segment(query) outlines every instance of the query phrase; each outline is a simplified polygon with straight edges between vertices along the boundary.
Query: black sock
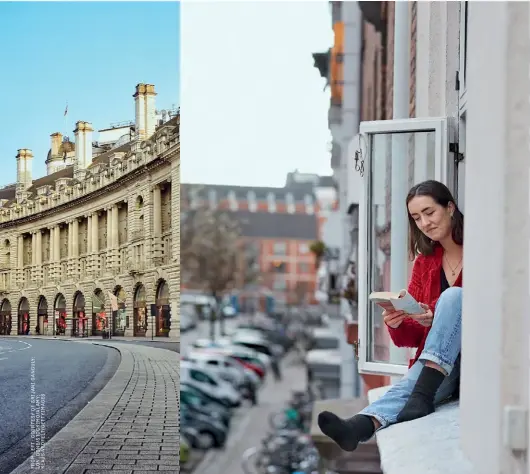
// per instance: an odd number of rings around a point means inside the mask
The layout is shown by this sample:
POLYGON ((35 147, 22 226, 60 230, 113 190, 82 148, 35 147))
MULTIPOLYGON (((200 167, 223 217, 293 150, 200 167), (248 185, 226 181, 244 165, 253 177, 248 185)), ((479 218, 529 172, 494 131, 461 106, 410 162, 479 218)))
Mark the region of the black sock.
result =
POLYGON ((364 415, 356 415, 353 417, 345 420, 328 411, 323 411, 318 416, 318 424, 322 432, 334 441, 345 451, 354 451, 360 442, 369 440, 375 432, 375 427, 371 417, 364 415))
POLYGON ((397 417, 397 422, 402 422, 409 421, 429 415, 435 411, 434 402, 435 395, 445 377, 443 373, 431 367, 426 366, 422 370, 413 390, 405 406, 397 417))

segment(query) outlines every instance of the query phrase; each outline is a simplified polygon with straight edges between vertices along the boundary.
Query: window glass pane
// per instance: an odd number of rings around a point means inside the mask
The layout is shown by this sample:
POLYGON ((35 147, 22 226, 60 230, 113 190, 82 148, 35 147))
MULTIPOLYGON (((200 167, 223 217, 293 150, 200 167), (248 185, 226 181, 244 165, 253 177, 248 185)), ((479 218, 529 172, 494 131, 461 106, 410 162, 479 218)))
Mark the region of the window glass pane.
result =
MULTIPOLYGON (((368 161, 370 168, 368 188, 368 263, 368 293, 375 291, 398 291, 402 288, 391 288, 391 224, 392 204, 405 207, 405 202, 392 203, 392 163, 397 160, 406 163, 404 171, 407 177, 408 188, 422 181, 435 178, 435 131, 430 131, 407 133, 386 133, 376 134, 371 137, 371 156, 368 161), (406 153, 405 161, 393 155, 397 149, 406 153), (395 147, 397 140, 401 144, 400 148, 395 147)), ((406 356, 402 350, 395 347, 391 341, 386 327, 382 319, 382 308, 368 301, 367 316, 368 333, 367 338, 368 347, 367 356, 369 362, 379 362, 397 364, 405 363, 406 356)), ((408 236, 407 223, 402 227, 408 236)), ((410 275, 412 263, 408 262, 410 275)))
POLYGON ((278 256, 282 256, 286 255, 287 251, 287 246, 285 242, 275 242, 273 248, 274 255, 278 256))

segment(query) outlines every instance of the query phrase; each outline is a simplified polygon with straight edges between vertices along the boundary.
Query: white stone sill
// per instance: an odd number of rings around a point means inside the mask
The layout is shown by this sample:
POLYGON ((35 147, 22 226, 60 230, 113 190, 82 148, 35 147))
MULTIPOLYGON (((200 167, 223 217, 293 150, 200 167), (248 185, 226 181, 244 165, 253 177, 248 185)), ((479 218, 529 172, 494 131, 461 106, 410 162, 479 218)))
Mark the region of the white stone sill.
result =
MULTIPOLYGON (((460 447, 459 408, 458 402, 451 402, 438 408, 434 414, 411 422, 393 425, 378 432, 376 438, 380 454, 381 468, 385 474, 473 474, 474 472, 470 462, 466 459, 460 447)), ((378 399, 390 388, 383 387, 369 391, 368 396, 370 403, 378 399)))

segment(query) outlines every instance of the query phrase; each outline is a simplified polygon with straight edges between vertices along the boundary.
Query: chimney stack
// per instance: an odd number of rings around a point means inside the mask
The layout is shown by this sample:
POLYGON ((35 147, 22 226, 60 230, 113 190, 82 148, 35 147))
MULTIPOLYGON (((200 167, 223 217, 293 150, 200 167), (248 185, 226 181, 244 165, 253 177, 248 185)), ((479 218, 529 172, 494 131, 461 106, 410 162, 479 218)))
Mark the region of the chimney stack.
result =
POLYGON ((156 95, 154 85, 148 84, 138 84, 136 87, 136 91, 133 96, 135 99, 135 113, 136 133, 139 140, 142 141, 148 139, 154 134, 156 127, 156 118, 155 99, 156 95))
POLYGON ((92 139, 93 129, 91 123, 82 121, 77 121, 75 131, 74 129, 75 139, 75 167, 78 169, 86 169, 92 162, 92 139))
POLYGON ((57 132, 50 135, 51 139, 51 156, 58 156, 59 154, 60 146, 62 142, 62 138, 63 138, 62 134, 58 132, 57 132))
POLYGON ((16 190, 17 194, 26 191, 32 184, 32 166, 33 154, 30 149, 19 149, 16 156, 17 162, 17 177, 16 190))

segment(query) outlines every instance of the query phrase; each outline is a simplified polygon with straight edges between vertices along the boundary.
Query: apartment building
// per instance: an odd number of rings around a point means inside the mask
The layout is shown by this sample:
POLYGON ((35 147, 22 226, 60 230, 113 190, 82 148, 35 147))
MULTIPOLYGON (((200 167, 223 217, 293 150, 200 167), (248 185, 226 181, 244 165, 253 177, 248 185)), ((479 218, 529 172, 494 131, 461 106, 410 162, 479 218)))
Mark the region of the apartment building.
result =
MULTIPOLYGON (((340 208, 358 207, 358 230, 350 251, 357 264, 358 303, 355 315, 345 313, 346 338, 360 357, 354 365, 361 374, 364 389, 385 385, 406 373, 410 350, 395 348, 387 337, 380 313, 368 300, 369 292, 382 289, 393 291, 406 287, 410 267, 406 245, 408 232, 404 202, 409 186, 429 178, 442 181, 452 190, 465 216, 464 295, 460 400, 442 407, 430 416, 378 432, 377 439, 384 474, 421 472, 442 473, 450 472, 491 474, 528 472, 528 436, 530 320, 526 310, 529 303, 529 243, 530 239, 529 180, 530 79, 528 74, 530 53, 530 19, 528 3, 522 2, 332 2, 333 22, 343 22, 343 33, 335 37, 343 45, 342 68, 329 68, 345 75, 336 82, 342 92, 341 109, 336 113, 330 108, 330 127, 341 128, 350 113, 349 141, 334 133, 341 148, 335 155, 335 165, 348 175, 339 187, 340 208), (356 121, 351 118, 352 110, 358 111, 356 121)), ((340 399, 327 405, 337 411, 363 406, 363 391, 349 385, 340 399)), ((371 401, 387 389, 383 387, 366 393, 371 401)), ((315 431, 315 440, 323 446, 327 442, 315 431)), ((337 472, 350 472, 343 466, 337 472)))
POLYGON ((134 96, 136 113, 135 122, 101 131, 98 142, 94 142, 92 124, 81 120, 76 123, 74 142, 56 132, 51 135, 50 150, 46 159, 47 176, 36 178, 32 176, 33 153, 27 149, 17 150, 17 183, 0 188, 0 334, 36 334, 79 336, 98 335, 107 330, 118 336, 172 336, 179 332, 179 246, 180 114, 176 111, 160 119, 155 108, 156 91, 153 85, 137 84, 134 96))

